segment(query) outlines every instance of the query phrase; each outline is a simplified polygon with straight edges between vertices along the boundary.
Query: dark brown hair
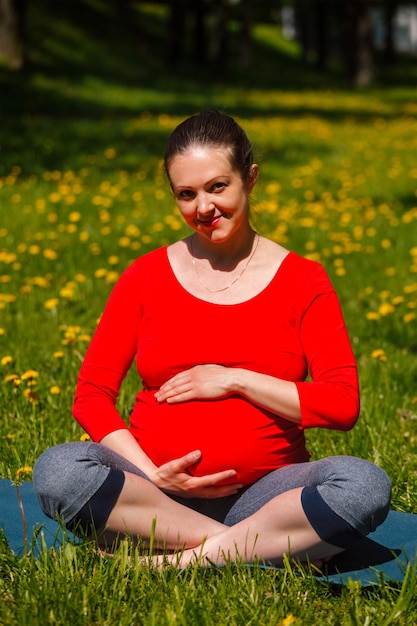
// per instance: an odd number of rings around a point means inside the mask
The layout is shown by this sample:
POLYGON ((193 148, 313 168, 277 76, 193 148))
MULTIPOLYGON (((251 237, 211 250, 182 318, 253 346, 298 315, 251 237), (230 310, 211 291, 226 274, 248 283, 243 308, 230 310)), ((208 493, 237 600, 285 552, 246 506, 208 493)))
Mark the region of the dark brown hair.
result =
POLYGON ((190 117, 176 127, 169 138, 167 143, 164 158, 165 169, 169 178, 169 167, 174 157, 192 147, 203 146, 223 147, 230 152, 230 162, 233 169, 239 173, 243 181, 247 181, 250 177, 253 160, 253 148, 244 131, 233 118, 214 109, 206 109, 200 113, 190 117))

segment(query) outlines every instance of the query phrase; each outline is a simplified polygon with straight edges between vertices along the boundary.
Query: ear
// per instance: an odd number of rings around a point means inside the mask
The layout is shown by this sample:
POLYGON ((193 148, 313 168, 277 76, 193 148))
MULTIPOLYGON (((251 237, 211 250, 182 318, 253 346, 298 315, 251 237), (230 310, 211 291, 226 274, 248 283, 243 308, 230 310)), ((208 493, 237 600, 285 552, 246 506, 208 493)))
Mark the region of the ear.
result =
POLYGON ((249 174, 247 187, 248 189, 248 193, 251 193, 253 189, 257 182, 258 178, 259 168, 257 164, 253 164, 251 167, 249 174))

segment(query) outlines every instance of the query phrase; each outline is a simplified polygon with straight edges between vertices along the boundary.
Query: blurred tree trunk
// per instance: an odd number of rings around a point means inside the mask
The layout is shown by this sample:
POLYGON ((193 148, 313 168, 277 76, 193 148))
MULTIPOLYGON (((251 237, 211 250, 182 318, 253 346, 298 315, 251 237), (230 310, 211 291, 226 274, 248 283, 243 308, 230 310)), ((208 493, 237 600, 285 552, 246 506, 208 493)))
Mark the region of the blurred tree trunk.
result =
POLYGON ((219 78, 223 78, 227 72, 227 54, 228 50, 227 31, 227 19, 228 17, 227 4, 226 0, 212 0, 212 10, 213 24, 210 32, 211 50, 211 56, 213 64, 213 69, 215 73, 219 78))
POLYGON ((252 31, 253 19, 251 7, 251 0, 241 0, 240 7, 240 26, 241 24, 240 33, 240 63, 242 67, 249 67, 252 60, 252 37, 251 35, 252 31))
POLYGON ((328 19, 327 21, 328 12, 331 8, 327 0, 316 0, 314 9, 315 9, 316 39, 316 65, 319 70, 324 70, 326 67, 328 59, 328 48, 327 33, 328 19))
POLYGON ((0 55, 5 61, 7 67, 12 70, 17 71, 21 70, 24 66, 23 41, 23 26, 26 4, 25 0, 15 1, 17 0, 0 0, 0 55))
POLYGON ((345 0, 344 22, 345 26, 344 49, 344 58, 345 74, 348 85, 353 87, 364 86, 371 84, 374 74, 372 35, 369 0, 345 0))
POLYGON ((168 63, 175 66, 181 56, 185 34, 185 24, 188 6, 188 2, 171 0, 169 4, 170 7, 168 23, 168 63))
POLYGON ((397 9, 398 9, 399 3, 397 0, 385 0, 385 51, 384 49, 385 57, 385 61, 387 65, 393 65, 395 61, 394 30, 394 21, 397 9))
POLYGON ((313 50, 313 44, 311 24, 312 24, 311 14, 312 4, 303 0, 294 0, 294 9, 297 37, 299 43, 301 48, 301 57, 303 62, 309 62, 310 54, 313 50))
POLYGON ((138 58, 142 58, 148 54, 148 48, 146 39, 146 35, 140 26, 140 24, 136 17, 135 11, 133 9, 131 0, 113 0, 115 6, 117 10, 117 13, 126 32, 126 34, 129 34, 134 44, 138 54, 138 58))
POLYGON ((206 59, 205 9, 204 4, 204 0, 170 0, 169 5, 168 34, 168 60, 170 65, 176 65, 186 48, 185 43, 188 38, 190 22, 191 22, 193 57, 196 66, 200 67, 206 64, 206 59))
POLYGON ((207 57, 206 50, 205 14, 204 4, 204 0, 193 0, 194 20, 194 49, 195 57, 199 65, 201 66, 205 65, 207 57))

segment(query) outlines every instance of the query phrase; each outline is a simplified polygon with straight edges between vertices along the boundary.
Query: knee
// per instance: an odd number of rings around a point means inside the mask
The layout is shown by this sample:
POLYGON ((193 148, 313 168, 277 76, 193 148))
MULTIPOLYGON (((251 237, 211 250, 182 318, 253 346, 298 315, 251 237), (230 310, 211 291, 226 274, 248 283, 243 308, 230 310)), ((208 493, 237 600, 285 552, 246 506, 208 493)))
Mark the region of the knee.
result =
POLYGON ((390 508, 392 489, 392 484, 386 472, 379 467, 369 462, 363 479, 364 485, 363 489, 364 491, 362 500, 364 503, 369 502, 368 507, 364 506, 365 512, 364 525, 366 529, 366 534, 375 530, 379 525, 383 523, 387 516, 390 508))
POLYGON ((352 457, 339 457, 340 464, 333 478, 327 485, 328 489, 322 485, 323 492, 319 490, 323 498, 330 507, 362 535, 366 535, 375 530, 385 519, 389 511, 391 499, 391 482, 386 472, 374 464, 363 459, 352 457))
POLYGON ((33 470, 33 481, 34 489, 41 507, 45 514, 55 520, 57 516, 65 522, 69 521, 71 504, 80 489, 80 453, 86 444, 76 442, 59 445, 48 449, 36 460, 33 470))

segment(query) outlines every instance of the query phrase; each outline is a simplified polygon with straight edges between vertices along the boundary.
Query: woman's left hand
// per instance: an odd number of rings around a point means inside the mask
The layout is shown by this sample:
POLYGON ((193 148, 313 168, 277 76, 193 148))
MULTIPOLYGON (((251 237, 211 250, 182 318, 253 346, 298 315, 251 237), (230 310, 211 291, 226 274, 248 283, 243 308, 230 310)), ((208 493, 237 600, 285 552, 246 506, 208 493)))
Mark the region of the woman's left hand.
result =
POLYGON ((155 393, 155 398, 160 402, 175 403, 184 402, 197 399, 212 399, 225 397, 233 393, 233 381, 235 374, 234 369, 214 364, 204 364, 195 366, 174 376, 160 387, 159 391, 155 393))

